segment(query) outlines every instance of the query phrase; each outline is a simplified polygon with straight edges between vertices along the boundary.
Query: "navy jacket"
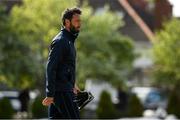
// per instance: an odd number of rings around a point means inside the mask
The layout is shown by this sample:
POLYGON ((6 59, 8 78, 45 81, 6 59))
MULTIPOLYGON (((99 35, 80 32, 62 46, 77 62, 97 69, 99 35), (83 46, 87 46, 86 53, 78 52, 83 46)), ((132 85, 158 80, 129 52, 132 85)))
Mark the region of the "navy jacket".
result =
POLYGON ((75 40, 77 37, 77 35, 75 35, 65 29, 65 28, 61 30, 61 31, 53 40, 50 46, 50 50, 47 63, 46 66, 46 96, 49 97, 53 97, 55 93, 55 91, 72 91, 74 87, 75 81, 75 74, 76 64, 75 66, 76 60, 76 52, 74 44, 75 40))

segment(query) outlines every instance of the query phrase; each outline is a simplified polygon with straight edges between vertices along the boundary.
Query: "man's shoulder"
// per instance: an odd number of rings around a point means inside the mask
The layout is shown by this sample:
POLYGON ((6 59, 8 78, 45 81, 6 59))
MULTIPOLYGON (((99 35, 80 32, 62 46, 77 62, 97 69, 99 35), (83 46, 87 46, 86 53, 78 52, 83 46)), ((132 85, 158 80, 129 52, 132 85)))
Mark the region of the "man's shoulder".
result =
POLYGON ((61 32, 59 33, 53 38, 52 43, 53 44, 65 44, 66 43, 66 39, 64 37, 61 32))
POLYGON ((53 39, 52 41, 58 41, 62 39, 63 39, 62 33, 60 31, 53 39))
POLYGON ((58 46, 61 47, 59 46, 65 47, 68 43, 66 39, 65 39, 61 33, 62 32, 59 33, 53 38, 50 46, 51 46, 51 48, 54 46, 58 46))

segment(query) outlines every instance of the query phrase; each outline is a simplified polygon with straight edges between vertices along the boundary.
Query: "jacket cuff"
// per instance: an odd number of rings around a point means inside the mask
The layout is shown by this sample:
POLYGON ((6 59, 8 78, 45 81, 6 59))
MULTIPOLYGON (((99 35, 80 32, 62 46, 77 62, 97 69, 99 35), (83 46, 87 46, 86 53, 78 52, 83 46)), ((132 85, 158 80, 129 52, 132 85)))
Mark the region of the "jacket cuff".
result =
POLYGON ((54 97, 54 94, 50 92, 46 92, 46 97, 54 97))

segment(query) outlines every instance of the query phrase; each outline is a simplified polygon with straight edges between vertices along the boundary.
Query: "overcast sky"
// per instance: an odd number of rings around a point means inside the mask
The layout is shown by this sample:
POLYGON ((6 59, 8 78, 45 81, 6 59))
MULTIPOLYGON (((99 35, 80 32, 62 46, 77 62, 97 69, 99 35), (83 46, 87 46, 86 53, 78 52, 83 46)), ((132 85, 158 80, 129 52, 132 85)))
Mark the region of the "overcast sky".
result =
POLYGON ((173 6, 173 15, 177 17, 180 17, 180 0, 169 0, 173 6))

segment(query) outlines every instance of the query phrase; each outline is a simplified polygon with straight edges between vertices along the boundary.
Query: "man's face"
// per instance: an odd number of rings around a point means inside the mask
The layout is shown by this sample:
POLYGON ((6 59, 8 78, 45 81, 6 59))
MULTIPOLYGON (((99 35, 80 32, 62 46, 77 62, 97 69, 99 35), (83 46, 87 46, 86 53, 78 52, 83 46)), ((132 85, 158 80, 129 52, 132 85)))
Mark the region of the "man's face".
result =
POLYGON ((80 15, 78 14, 74 14, 71 20, 72 21, 67 22, 69 23, 68 26, 72 33, 73 32, 79 32, 80 31, 81 23, 80 15))

